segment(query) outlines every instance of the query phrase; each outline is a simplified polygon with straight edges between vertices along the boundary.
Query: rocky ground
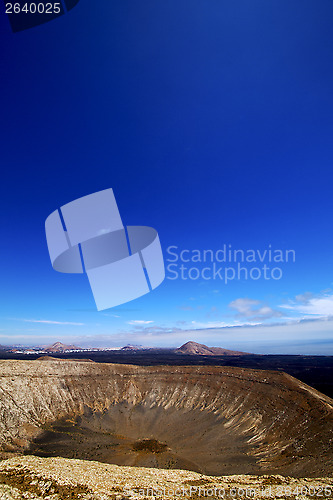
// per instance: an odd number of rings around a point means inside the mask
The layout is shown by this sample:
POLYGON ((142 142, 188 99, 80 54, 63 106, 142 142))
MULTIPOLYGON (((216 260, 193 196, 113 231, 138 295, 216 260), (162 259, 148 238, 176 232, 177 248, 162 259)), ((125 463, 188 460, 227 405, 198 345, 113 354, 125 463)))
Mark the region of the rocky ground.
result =
POLYGON ((250 498, 266 500, 273 499, 308 500, 332 498, 333 486, 333 478, 295 478, 272 475, 255 476, 251 475, 209 476, 191 471, 154 469, 134 467, 122 467, 98 462, 58 458, 43 458, 27 456, 14 458, 0 462, 0 500, 30 499, 35 500, 65 500, 69 499, 92 500, 122 500, 183 498, 188 499, 211 498, 242 499, 250 498))

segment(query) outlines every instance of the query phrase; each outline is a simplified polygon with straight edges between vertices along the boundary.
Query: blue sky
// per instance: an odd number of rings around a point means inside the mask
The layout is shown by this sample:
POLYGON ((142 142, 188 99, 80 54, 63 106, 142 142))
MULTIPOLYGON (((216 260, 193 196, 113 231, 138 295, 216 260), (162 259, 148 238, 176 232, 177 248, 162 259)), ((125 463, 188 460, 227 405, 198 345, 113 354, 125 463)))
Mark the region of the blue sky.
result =
POLYGON ((58 340, 80 344, 117 346, 132 343, 148 345, 174 346, 190 339, 205 343, 255 352, 333 354, 333 236, 332 232, 333 130, 333 33, 331 27, 333 4, 329 1, 220 1, 100 1, 82 0, 70 13, 40 27, 13 34, 1 7, 0 17, 1 125, 1 298, 0 343, 46 344, 58 340), (44 224, 46 217, 58 207, 81 196, 112 186, 124 224, 152 226, 158 230, 166 260, 169 247, 217 251, 227 244, 236 249, 293 249, 296 262, 281 263, 283 274, 280 280, 194 280, 168 279, 152 293, 114 309, 97 313, 86 277, 56 273, 51 267, 45 241, 44 224))

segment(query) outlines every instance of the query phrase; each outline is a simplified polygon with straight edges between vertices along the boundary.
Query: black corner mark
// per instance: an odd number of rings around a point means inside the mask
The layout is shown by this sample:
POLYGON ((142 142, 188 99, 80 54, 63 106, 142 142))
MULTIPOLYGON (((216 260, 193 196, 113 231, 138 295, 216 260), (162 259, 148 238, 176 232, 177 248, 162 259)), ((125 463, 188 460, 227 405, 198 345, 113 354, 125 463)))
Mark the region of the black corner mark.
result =
POLYGON ((13 33, 32 28, 50 21, 59 17, 75 7, 79 2, 81 0, 4 0, 5 6, 5 11, 9 19, 13 33))

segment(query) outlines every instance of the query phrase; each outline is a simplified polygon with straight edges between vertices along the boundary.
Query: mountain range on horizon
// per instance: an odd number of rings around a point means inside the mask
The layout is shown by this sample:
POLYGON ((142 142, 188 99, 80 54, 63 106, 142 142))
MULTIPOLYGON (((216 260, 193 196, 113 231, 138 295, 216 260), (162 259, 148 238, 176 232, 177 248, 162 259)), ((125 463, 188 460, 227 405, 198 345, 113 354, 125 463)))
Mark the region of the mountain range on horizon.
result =
MULTIPOLYGON (((207 345, 198 343, 194 341, 189 341, 177 348, 163 348, 164 351, 169 351, 176 354, 189 355, 214 356, 236 356, 250 354, 245 352, 227 349, 220 347, 208 347, 207 345)), ((90 351, 88 350, 98 351, 109 350, 105 348, 84 348, 71 344, 68 345, 58 341, 50 345, 44 345, 37 348, 47 353, 65 353, 71 351, 90 351)), ((114 349, 121 351, 131 351, 131 352, 147 350, 152 351, 162 349, 158 347, 153 347, 138 345, 127 344, 125 347, 114 349)), ((29 351, 33 348, 26 347, 18 349, 29 351)), ((4 351, 7 346, 1 346, 4 351)), ((10 349, 15 352, 17 348, 10 349)))

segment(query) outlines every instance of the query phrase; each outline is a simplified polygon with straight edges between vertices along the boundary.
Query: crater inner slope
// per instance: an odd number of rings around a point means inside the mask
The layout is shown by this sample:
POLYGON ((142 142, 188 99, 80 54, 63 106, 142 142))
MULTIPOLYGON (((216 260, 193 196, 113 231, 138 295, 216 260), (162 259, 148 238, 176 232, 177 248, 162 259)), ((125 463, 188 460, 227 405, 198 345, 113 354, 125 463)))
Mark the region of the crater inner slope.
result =
POLYGON ((286 374, 278 372, 227 367, 168 366, 146 367, 58 360, 38 361, 5 360, 0 362, 0 447, 3 452, 23 452, 46 456, 58 456, 88 459, 117 464, 166 468, 182 468, 213 475, 242 474, 279 474, 299 476, 323 476, 332 472, 333 400, 286 374))

